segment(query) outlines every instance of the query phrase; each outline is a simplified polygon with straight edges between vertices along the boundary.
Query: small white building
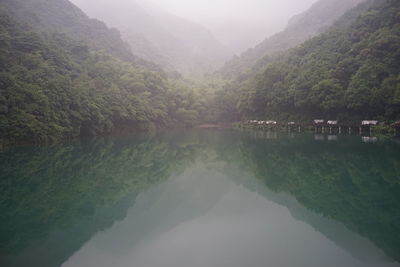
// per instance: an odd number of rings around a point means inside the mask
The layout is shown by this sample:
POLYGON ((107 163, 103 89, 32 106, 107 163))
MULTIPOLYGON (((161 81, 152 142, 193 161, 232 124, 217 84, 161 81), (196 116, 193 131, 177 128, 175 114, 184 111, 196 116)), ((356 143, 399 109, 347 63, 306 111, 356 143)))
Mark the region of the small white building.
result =
POLYGON ((267 123, 265 124, 270 125, 275 125, 278 123, 275 121, 270 120, 265 122, 267 123))
POLYGON ((329 125, 337 125, 338 123, 338 121, 336 120, 330 120, 326 123, 329 125))
POLYGON ((314 119, 314 124, 324 124, 325 121, 320 119, 316 119, 315 121, 314 119))
POLYGON ((297 123, 293 122, 288 122, 288 125, 295 125, 297 123))
POLYGON ((378 123, 378 121, 374 120, 365 120, 360 123, 364 126, 370 126, 377 125, 378 123))

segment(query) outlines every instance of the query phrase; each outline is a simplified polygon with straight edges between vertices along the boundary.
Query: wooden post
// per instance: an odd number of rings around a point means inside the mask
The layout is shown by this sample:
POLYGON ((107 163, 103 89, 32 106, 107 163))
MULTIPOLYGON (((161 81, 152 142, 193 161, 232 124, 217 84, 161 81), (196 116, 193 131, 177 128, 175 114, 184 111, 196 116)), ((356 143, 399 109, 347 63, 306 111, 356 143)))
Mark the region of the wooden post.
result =
POLYGON ((343 133, 342 132, 342 129, 340 125, 339 127, 339 134, 343 133))

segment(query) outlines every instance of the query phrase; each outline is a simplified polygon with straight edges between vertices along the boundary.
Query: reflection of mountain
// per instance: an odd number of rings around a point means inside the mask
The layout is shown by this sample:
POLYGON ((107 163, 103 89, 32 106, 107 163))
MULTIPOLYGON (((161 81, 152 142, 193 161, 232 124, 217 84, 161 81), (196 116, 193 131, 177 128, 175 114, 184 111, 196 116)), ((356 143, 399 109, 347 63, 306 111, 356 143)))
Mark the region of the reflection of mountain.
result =
POLYGON ((94 246, 101 251, 114 254, 123 255, 131 253, 132 248, 173 229, 182 223, 193 220, 197 217, 202 216, 215 206, 220 200, 235 184, 221 174, 215 171, 207 171, 205 166, 201 165, 190 169, 177 176, 173 175, 169 180, 154 187, 139 196, 123 221, 117 223, 111 228, 95 236, 86 246, 94 246))
MULTIPOLYGON (((221 215, 228 231, 236 231, 243 211, 259 222, 266 222, 270 216, 263 203, 276 207, 275 211, 287 209, 299 222, 292 222, 292 226, 305 227, 318 241, 328 246, 321 234, 315 235, 310 226, 335 243, 341 252, 351 253, 355 258, 366 261, 383 259, 384 255, 365 238, 370 239, 389 256, 398 259, 399 251, 399 196, 400 158, 398 146, 388 142, 379 142, 375 144, 364 144, 359 140, 339 138, 338 142, 315 142, 311 136, 288 139, 279 136, 275 139, 255 139, 239 132, 210 130, 206 131, 171 132, 153 139, 129 137, 71 145, 33 148, 18 148, 0 154, 0 167, 3 171, 0 175, 0 207, 2 211, 0 222, 0 266, 26 266, 28 262, 38 266, 58 266, 76 252, 88 247, 85 243, 89 240, 98 248, 118 253, 137 246, 148 251, 143 245, 162 237, 174 238, 169 234, 179 227, 184 227, 185 231, 201 229, 204 223, 209 223, 221 215), (265 197, 256 196, 248 190, 257 192, 265 197), (112 239, 107 234, 112 229, 112 239), (194 162, 201 162, 192 167, 194 162)), ((250 232, 261 231, 257 239, 260 247, 265 246, 261 233, 267 233, 266 225, 257 224, 255 228, 248 227, 250 232)), ((245 227, 241 234, 248 234, 245 227)), ((236 234, 229 232, 224 237, 236 234)))
POLYGON ((297 219, 306 223, 335 243, 338 246, 350 253, 355 258, 363 262, 371 262, 378 263, 383 260, 387 262, 391 260, 385 256, 384 252, 377 248, 369 239, 362 237, 358 234, 349 230, 346 226, 341 223, 310 211, 290 195, 286 193, 277 193, 270 190, 266 187, 259 186, 252 189, 272 201, 288 208, 292 216, 297 219))
POLYGON ((174 171, 179 171, 186 163, 192 160, 195 149, 190 143, 183 147, 166 143, 156 139, 120 138, 116 140, 102 140, 61 146, 30 148, 19 148, 0 154, 0 191, 0 208, 2 212, 0 216, 0 266, 58 266, 98 231, 109 227, 117 220, 124 218, 127 210, 137 193, 166 178, 174 171))
POLYGON ((213 167, 208 164, 197 164, 180 175, 172 177, 167 181, 140 195, 124 220, 115 224, 110 228, 98 234, 67 261, 64 266, 100 267, 105 266, 139 266, 143 267, 174 266, 199 266, 199 262, 193 262, 194 257, 193 250, 208 257, 201 259, 202 266, 232 266, 232 262, 245 266, 261 266, 247 264, 260 262, 265 264, 270 263, 282 254, 295 254, 303 242, 311 245, 303 251, 305 255, 297 264, 293 265, 294 257, 280 260, 289 266, 321 266, 321 260, 327 266, 360 266, 365 265, 351 256, 348 251, 369 263, 380 264, 384 257, 383 252, 378 249, 369 241, 350 231, 341 224, 308 211, 289 195, 271 192, 262 183, 255 183, 252 175, 234 168, 231 173, 225 171, 223 162, 213 167), (333 244, 309 226, 311 220, 313 228, 322 229, 335 234, 329 236, 337 245, 333 244), (285 250, 279 253, 270 248, 273 244, 285 250), (253 187, 266 198, 248 190, 248 186, 253 187), (227 256, 219 258, 215 254, 225 254, 226 248, 229 252, 227 256), (293 241, 292 235, 296 236, 301 240, 293 241), (321 252, 315 256, 315 248, 321 252), (325 257, 332 259, 328 263, 325 257), (297 215, 293 218, 289 213, 297 215), (182 265, 182 260, 188 264, 182 265), (339 257, 334 258, 332 253, 339 257))
MULTIPOLYGON (((390 256, 396 259, 400 259, 400 206, 400 152, 399 147, 390 142, 375 144, 363 144, 360 139, 356 141, 350 138, 336 142, 314 142, 309 139, 280 140, 276 141, 247 139, 241 146, 245 160, 258 178, 265 182, 270 189, 280 192, 287 192, 294 196, 300 203, 310 210, 342 223, 351 230, 357 232, 370 239, 390 256)), ((332 236, 328 232, 327 236, 332 236)))

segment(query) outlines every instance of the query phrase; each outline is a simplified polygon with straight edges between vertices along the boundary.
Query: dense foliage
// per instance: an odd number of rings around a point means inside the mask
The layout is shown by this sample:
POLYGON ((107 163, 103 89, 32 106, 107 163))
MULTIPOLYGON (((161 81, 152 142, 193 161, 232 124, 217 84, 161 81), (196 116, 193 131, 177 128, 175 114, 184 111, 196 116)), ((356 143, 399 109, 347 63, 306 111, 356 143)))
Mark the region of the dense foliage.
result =
POLYGON ((39 31, 35 27, 16 21, 3 10, 0 11, 0 138, 11 139, 42 139, 104 134, 127 128, 132 129, 147 128, 151 126, 165 126, 179 124, 195 124, 207 109, 202 106, 201 97, 181 81, 176 79, 168 79, 162 71, 129 60, 123 61, 104 51, 94 49, 85 41, 78 41, 65 34, 55 31, 39 31))
POLYGON ((382 120, 392 120, 399 119, 400 111, 400 2, 392 0, 372 1, 358 7, 340 20, 327 32, 309 40, 297 48, 289 51, 277 59, 270 61, 264 71, 258 74, 250 73, 242 75, 224 89, 226 93, 221 100, 226 108, 238 112, 236 118, 275 118, 283 120, 288 119, 307 119, 319 117, 324 117, 328 119, 357 120, 364 118, 376 118, 382 120), (357 17, 349 16, 358 13, 356 9, 364 11, 357 17), (368 3, 367 11, 363 10, 368 3))
MULTIPOLYGON (((203 122, 235 121, 243 119, 309 120, 322 117, 344 121, 365 119, 394 120, 399 119, 400 106, 399 81, 400 48, 399 3, 391 0, 365 2, 346 14, 328 31, 307 41, 296 49, 262 58, 247 72, 241 72, 231 83, 213 76, 200 83, 183 81, 179 74, 167 74, 151 63, 139 60, 132 55, 115 30, 108 29, 104 24, 90 19, 81 11, 66 0, 49 1, 39 0, 5 0, 1 5, 0 24, 0 139, 42 139, 104 134, 127 129, 142 129, 156 126, 161 127, 172 125, 191 125, 203 122)), ((297 20, 303 22, 316 17, 308 14, 297 20)))
POLYGON ((53 32, 63 33, 75 40, 83 42, 91 48, 95 50, 104 50, 116 57, 123 60, 130 61, 138 60, 132 54, 128 45, 121 40, 119 32, 115 29, 108 29, 106 25, 102 22, 94 19, 90 19, 86 14, 79 9, 68 0, 2 0, 0 6, 5 13, 20 23, 24 23, 29 24, 35 31, 55 33, 53 32))
POLYGON ((323 32, 329 27, 347 11, 365 0, 319 0, 306 11, 291 18, 286 28, 282 31, 266 39, 255 47, 248 50, 239 56, 234 58, 225 64, 225 66, 218 71, 218 74, 227 79, 231 79, 249 71, 256 71, 266 66, 264 58, 268 56, 275 56, 281 52, 299 45, 308 39, 318 34, 323 32))

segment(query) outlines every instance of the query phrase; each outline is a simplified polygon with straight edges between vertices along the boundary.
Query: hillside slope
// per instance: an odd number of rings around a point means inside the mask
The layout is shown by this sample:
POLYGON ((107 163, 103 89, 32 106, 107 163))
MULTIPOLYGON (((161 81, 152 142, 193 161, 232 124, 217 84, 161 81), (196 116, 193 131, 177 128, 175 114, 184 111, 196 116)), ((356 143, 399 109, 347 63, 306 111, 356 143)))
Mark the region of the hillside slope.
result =
POLYGON ((154 6, 149 5, 144 7, 134 1, 122 0, 111 1, 107 0, 96 1, 96 5, 92 5, 89 1, 83 0, 73 0, 73 2, 91 16, 105 21, 109 26, 117 28, 121 31, 123 39, 130 44, 134 52, 139 56, 156 63, 164 67, 168 70, 176 70, 187 76, 201 77, 204 73, 213 71, 222 66, 233 54, 225 47, 216 40, 209 31, 201 26, 171 14, 154 6), (140 44, 137 41, 137 36, 142 36, 148 42, 140 44))
POLYGON ((400 118, 400 2, 395 0, 374 0, 358 6, 345 16, 332 28, 327 32, 311 39, 299 47, 286 53, 280 60, 270 63, 264 71, 249 78, 232 84, 225 89, 236 98, 224 99, 225 103, 234 103, 241 117, 278 118, 282 120, 304 119, 308 120, 315 118, 338 119, 342 121, 347 121, 374 118, 381 120, 395 120, 400 118), (362 14, 354 17, 357 12, 362 14))
POLYGON ((97 50, 104 50, 120 59, 132 61, 136 60, 131 52, 128 44, 122 41, 120 34, 117 30, 110 29, 102 22, 97 20, 91 19, 77 7, 67 0, 2 0, 0 3, 3 11, 16 21, 26 23, 38 31, 46 31, 63 33, 78 41, 86 42, 91 48, 97 50))
POLYGON ((138 61, 125 46, 123 41, 103 24, 92 20, 67 1, 63 0, 4 0, 0 5, 0 145, 3 140, 42 140, 99 135, 127 129, 136 130, 156 126, 161 127, 178 123, 194 124, 201 115, 202 108, 201 97, 179 81, 167 79, 166 74, 154 66, 143 61, 138 61))
POLYGON ((300 14, 293 17, 289 22, 285 30, 268 38, 254 48, 250 49, 239 56, 226 63, 224 67, 218 72, 225 78, 229 79, 255 68, 261 68, 258 66, 254 67, 258 60, 267 56, 275 54, 296 46, 310 38, 324 31, 330 26, 348 10, 354 7, 365 0, 321 0, 316 3, 308 10, 300 14))

